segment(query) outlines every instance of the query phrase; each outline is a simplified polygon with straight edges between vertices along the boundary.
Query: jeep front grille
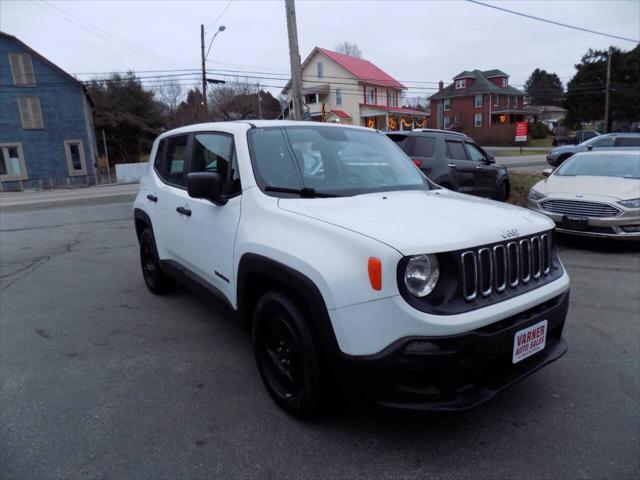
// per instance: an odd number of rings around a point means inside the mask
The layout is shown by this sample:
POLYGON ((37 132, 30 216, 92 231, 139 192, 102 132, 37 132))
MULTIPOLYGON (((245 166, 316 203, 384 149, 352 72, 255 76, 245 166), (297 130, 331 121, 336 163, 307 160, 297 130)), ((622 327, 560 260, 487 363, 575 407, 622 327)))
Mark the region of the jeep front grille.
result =
POLYGON ((551 272, 552 247, 549 234, 545 233, 518 240, 472 250, 467 250, 460 253, 460 259, 463 297, 468 303, 479 297, 486 297, 504 292, 507 288, 514 289, 547 276, 551 272))

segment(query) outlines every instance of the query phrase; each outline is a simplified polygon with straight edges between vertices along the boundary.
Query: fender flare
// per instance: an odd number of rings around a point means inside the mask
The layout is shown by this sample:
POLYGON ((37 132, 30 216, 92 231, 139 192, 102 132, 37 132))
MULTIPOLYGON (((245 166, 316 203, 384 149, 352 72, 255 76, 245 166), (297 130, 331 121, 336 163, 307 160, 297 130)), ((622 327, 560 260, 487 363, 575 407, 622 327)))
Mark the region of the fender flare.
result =
POLYGON ((143 229, 142 227, 143 225, 151 229, 153 234, 153 228, 151 220, 148 214, 139 208, 135 208, 133 213, 137 237, 140 241, 140 239, 143 229))
POLYGON ((318 288, 312 280, 302 273, 284 264, 264 256, 252 253, 244 253, 239 262, 237 276, 237 310, 241 319, 246 325, 250 325, 257 294, 251 287, 251 275, 257 275, 270 280, 269 289, 282 290, 286 293, 292 294, 303 302, 306 307, 304 313, 311 323, 311 327, 316 335, 318 348, 324 358, 331 364, 339 357, 340 351, 336 337, 323 296, 318 288))

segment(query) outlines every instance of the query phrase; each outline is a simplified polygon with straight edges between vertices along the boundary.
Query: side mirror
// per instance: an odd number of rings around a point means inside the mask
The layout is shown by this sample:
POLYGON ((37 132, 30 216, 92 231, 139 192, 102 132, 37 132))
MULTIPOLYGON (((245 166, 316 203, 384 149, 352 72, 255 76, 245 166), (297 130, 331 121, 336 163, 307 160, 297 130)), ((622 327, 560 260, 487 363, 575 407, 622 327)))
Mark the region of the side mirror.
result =
POLYGON ((227 203, 227 199, 223 194, 223 180, 218 173, 208 172, 195 172, 187 174, 187 187, 188 195, 193 198, 199 198, 208 200, 213 203, 220 206, 227 203))
POLYGON ((587 145, 587 150, 591 151, 594 147, 592 146, 594 145, 589 145, 588 147, 587 145))
POLYGON ((548 177, 552 174, 553 170, 554 169, 548 168, 542 171, 543 176, 548 177))
POLYGON ((490 154, 487 154, 486 157, 487 163, 491 164, 495 163, 495 156, 490 154))

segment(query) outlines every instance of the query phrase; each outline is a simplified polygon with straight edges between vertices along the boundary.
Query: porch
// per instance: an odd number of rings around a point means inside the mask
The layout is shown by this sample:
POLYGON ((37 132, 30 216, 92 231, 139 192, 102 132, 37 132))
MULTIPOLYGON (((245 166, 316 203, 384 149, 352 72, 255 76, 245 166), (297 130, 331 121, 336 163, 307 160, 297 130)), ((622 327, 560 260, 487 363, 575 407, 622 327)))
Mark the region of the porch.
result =
POLYGON ((531 116, 531 112, 521 109, 499 109, 491 112, 491 125, 514 124, 517 122, 521 122, 526 120, 528 116, 531 116))
POLYGON ((391 107, 360 104, 360 115, 361 125, 371 128, 386 131, 397 131, 412 130, 416 128, 425 128, 427 124, 428 113, 422 111, 399 107, 391 107))

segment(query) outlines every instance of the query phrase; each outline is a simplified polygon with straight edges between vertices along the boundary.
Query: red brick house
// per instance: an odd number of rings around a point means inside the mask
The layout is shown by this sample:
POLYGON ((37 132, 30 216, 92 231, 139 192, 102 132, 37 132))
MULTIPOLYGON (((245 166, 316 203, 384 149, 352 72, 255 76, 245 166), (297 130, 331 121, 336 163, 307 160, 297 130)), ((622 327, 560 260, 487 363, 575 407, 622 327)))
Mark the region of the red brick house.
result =
POLYGON ((442 81, 439 84, 439 92, 430 97, 431 127, 456 130, 467 134, 482 142, 490 141, 494 138, 503 137, 508 138, 515 129, 514 123, 525 120, 528 112, 524 110, 524 103, 525 93, 509 85, 509 75, 498 69, 486 71, 464 71, 453 78, 453 82, 445 88, 442 81))

